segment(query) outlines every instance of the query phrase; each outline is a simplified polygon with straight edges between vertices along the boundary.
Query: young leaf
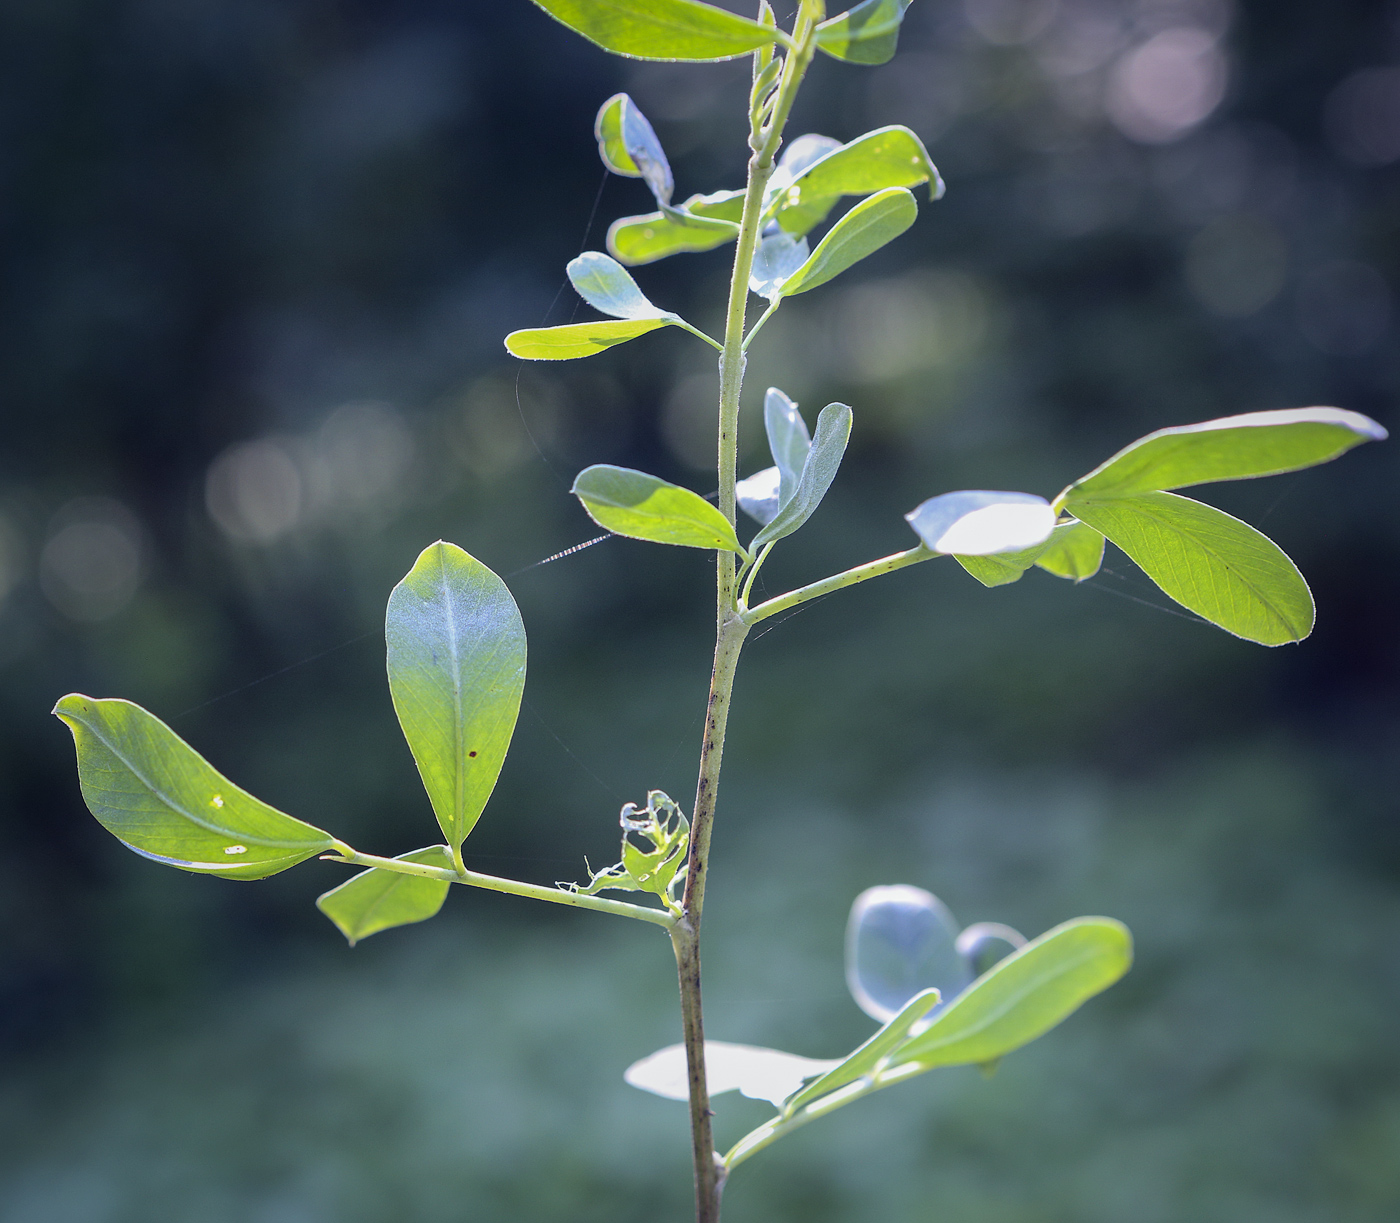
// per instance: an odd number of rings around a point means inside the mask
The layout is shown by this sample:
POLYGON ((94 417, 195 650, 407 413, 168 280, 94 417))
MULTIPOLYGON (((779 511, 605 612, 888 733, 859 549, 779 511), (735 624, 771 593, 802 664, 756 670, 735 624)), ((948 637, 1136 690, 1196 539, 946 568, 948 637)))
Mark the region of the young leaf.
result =
POLYGON ((972 576, 985 586, 990 588, 1016 582, 1037 562, 1045 544, 1017 551, 979 555, 954 554, 954 559, 972 576))
POLYGON ((596 114, 594 129, 601 159, 608 170, 619 175, 631 177, 642 177, 641 172, 628 152, 622 131, 622 116, 624 107, 632 104, 629 94, 619 93, 607 99, 596 114))
POLYGON ((425 548, 406 577, 391 592, 386 615, 387 666, 393 705, 448 845, 456 850, 475 824, 498 779, 516 722, 525 681, 526 637, 519 611, 507 587, 495 573, 457 546, 441 541, 425 548))
POLYGON ((737 223, 741 220, 746 192, 741 190, 721 190, 706 194, 695 194, 688 198, 681 207, 687 212, 699 217, 726 220, 737 223))
POLYGON ((673 187, 673 180, 667 157, 649 121, 626 93, 619 93, 608 99, 601 107, 596 117, 594 129, 602 161, 609 170, 620 175, 644 178, 660 206, 669 205, 673 187))
POLYGON ((526 329, 510 333, 505 340, 505 346, 512 355, 526 360, 569 360, 592 356, 610 347, 671 324, 673 319, 665 316, 654 318, 603 320, 545 328, 526 329))
POLYGON ((1326 406, 1251 413, 1161 430, 1137 440, 1066 489, 1061 499, 1070 507, 1087 498, 1122 497, 1143 492, 1181 488, 1203 483, 1257 477, 1301 469, 1331 460, 1359 444, 1388 436, 1383 426, 1360 414, 1326 406))
POLYGON ((802 293, 825 283, 901 234, 912 225, 917 216, 917 206, 911 193, 906 188, 894 187, 877 193, 858 203, 831 228, 809 258, 783 285, 781 293, 786 297, 802 293))
MULTIPOLYGON (((826 1072, 836 1065, 836 1061, 811 1059, 773 1049, 708 1040, 705 1044, 705 1062, 708 1093, 712 1096, 735 1090, 749 1098, 769 1101, 775 1108, 800 1087, 804 1080, 826 1072)), ((685 1100, 690 1097, 685 1045, 672 1045, 632 1064, 624 1073, 624 1079, 630 1085, 668 1099, 685 1100)))
POLYGON ((898 1066, 916 1062, 920 1069, 965 1064, 983 1064, 998 1059, 1038 1038, 1125 974, 1132 963, 1132 936, 1120 922, 1102 917, 1082 917, 1059 925, 1000 961, 937 1014, 929 1026, 898 1049, 892 1061, 898 1066))
POLYGON ((595 522, 616 534, 659 543, 745 553, 725 516, 716 507, 693 492, 639 471, 608 465, 593 465, 581 472, 571 488, 595 522))
POLYGON ((567 264, 567 275, 576 290, 588 303, 601 312, 622 319, 672 319, 676 316, 657 307, 647 299, 629 273, 615 260, 599 252, 589 250, 567 264))
POLYGON ((848 11, 828 19, 817 26, 816 39, 818 48, 834 58, 865 65, 878 65, 889 61, 895 54, 900 26, 910 0, 867 0, 848 11))
POLYGON ((1053 534, 1034 561, 1036 566, 1056 576, 1074 581, 1076 584, 1094 576, 1101 566, 1105 543, 1104 535, 1081 521, 1070 521, 1056 526, 1053 534))
POLYGON ((823 409, 818 418, 816 431, 795 490, 790 498, 783 503, 777 515, 757 533, 749 547, 754 549, 792 534, 804 524, 818 506, 835 477, 844 453, 852 425, 852 412, 846 404, 834 403, 823 409))
MULTIPOLYGON (((420 922, 435 916, 442 906, 450 886, 448 881, 372 868, 355 875, 342 884, 318 897, 316 905, 340 930, 352 947, 360 940, 385 929, 420 922)), ((434 846, 398 856, 397 860, 452 869, 452 856, 446 846, 434 846)))
POLYGON ((637 265, 655 261, 675 254, 708 251, 735 239, 741 229, 737 223, 723 218, 692 214, 684 208, 673 208, 666 211, 619 218, 609 227, 606 243, 612 254, 624 264, 637 265))
POLYGON ((762 525, 767 525, 777 514, 781 506, 781 474, 778 467, 774 466, 762 470, 736 483, 736 498, 740 508, 762 525))
POLYGON ((780 36, 774 29, 697 0, 533 0, 536 4, 563 24, 610 52, 628 57, 653 60, 704 62, 730 59, 773 43, 780 36))
POLYGON ((128 701, 113 699, 98 700, 77 693, 62 697, 53 710, 74 735, 82 794, 91 812, 106 829, 139 855, 188 871, 234 879, 258 879, 282 871, 334 846, 330 834, 274 809, 227 780, 157 717, 128 701))
POLYGON ((756 250, 748 286, 752 292, 771 301, 780 296, 783 284, 810 256, 806 238, 794 238, 786 232, 780 231, 763 237, 756 250))
POLYGON ((810 433, 796 403, 778 388, 770 387, 765 394, 764 415, 765 428, 771 452, 780 474, 779 505, 789 500, 796 488, 811 447, 810 433))
POLYGON ((1037 546, 1050 537, 1055 525, 1055 513, 1043 498, 1025 493, 975 490, 943 494, 923 502, 905 517, 927 547, 936 552, 965 556, 984 556, 996 553, 1014 553, 1037 546))
POLYGON ((1252 527, 1213 507, 1168 492, 1150 492, 1119 499, 1089 499, 1076 503, 1075 514, 1120 547, 1172 599, 1234 635, 1268 646, 1303 640, 1310 632, 1314 621, 1314 605, 1308 587, 1292 561, 1272 541, 1252 527))

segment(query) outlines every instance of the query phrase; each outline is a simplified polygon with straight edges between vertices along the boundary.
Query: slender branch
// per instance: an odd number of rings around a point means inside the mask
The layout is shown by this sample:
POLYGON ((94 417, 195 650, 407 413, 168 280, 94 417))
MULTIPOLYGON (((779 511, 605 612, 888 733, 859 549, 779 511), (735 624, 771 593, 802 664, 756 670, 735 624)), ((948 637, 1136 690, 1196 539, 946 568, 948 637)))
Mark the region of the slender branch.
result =
POLYGON ((742 343, 742 349, 745 353, 754 339, 766 323, 776 312, 782 302, 783 298, 779 296, 772 299, 768 307, 749 331, 742 343))
POLYGON ((827 594, 941 555, 921 544, 912 549, 882 558, 776 597, 739 614, 745 624, 750 626, 781 612, 827 594))
POLYGON ((667 911, 565 890, 482 874, 464 869, 460 871, 358 852, 346 844, 337 841, 334 845, 335 853, 322 855, 322 859, 467 885, 578 908, 590 909, 650 922, 669 930, 676 924, 676 919, 667 911))
POLYGON ((723 345, 698 328, 681 319, 677 318, 675 324, 701 339, 718 351, 723 352, 723 345))
POLYGON ((744 582, 740 600, 740 608, 741 614, 747 606, 757 574, 777 541, 769 541, 756 556, 744 582))

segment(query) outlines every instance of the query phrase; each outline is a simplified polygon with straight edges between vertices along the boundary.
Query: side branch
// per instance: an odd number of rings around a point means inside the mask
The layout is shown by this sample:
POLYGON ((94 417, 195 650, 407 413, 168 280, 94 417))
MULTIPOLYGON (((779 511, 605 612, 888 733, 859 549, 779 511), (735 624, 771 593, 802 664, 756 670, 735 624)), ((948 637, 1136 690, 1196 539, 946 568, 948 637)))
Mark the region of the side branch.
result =
POLYGON ((791 608, 833 592, 941 555, 921 544, 912 549, 885 557, 811 584, 765 602, 739 614, 742 621, 749 626, 791 608))

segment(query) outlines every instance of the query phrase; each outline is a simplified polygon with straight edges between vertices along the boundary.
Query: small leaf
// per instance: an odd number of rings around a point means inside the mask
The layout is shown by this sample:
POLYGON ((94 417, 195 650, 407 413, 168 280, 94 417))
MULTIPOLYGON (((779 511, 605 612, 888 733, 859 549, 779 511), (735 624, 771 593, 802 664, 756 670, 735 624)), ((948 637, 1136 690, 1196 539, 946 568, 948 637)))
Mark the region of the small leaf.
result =
POLYGON ((606 244, 615 257, 626 264, 637 265, 652 262, 675 254, 708 251, 735 239, 741 229, 737 223, 722 218, 692 214, 683 209, 673 208, 667 211, 620 218, 612 223, 608 231, 606 244))
POLYGON ((440 541, 423 550, 412 569, 391 593, 386 614, 387 667, 393 705, 448 845, 455 850, 473 828, 497 782, 518 716, 526 671, 526 637, 519 611, 507 587, 495 573, 457 546, 440 541))
POLYGON ((60 699, 53 711, 74 735, 82 793, 91 812, 106 829, 139 855, 188 871, 234 879, 258 879, 282 871, 334 846, 331 835, 274 809, 226 779, 158 718, 131 702, 71 694, 60 699))
POLYGON ((918 1063, 920 1069, 963 1064, 983 1064, 1004 1056, 1038 1038, 1125 974, 1132 963, 1132 938, 1123 923, 1103 917, 1082 917, 1059 925, 997 963, 937 1014, 929 1026, 898 1049, 893 1064, 918 1063))
POLYGON ((995 553, 1012 553, 1034 547, 1048 539, 1055 526, 1055 513, 1044 499, 1032 494, 976 490, 948 493, 929 499, 905 516, 910 525, 932 551, 963 556, 983 556, 995 553))
POLYGON ((622 134, 622 115, 624 106, 631 104, 630 96, 625 93, 618 93, 607 99, 596 114, 594 129, 601 159, 608 170, 619 175, 631 177, 641 177, 641 172, 628 152, 622 134))
POLYGON ((520 330, 509 334, 505 340, 505 346, 512 355, 529 360, 570 360, 592 356, 606 349, 671 324, 669 317, 647 319, 603 320, 553 327, 520 330))
MULTIPOLYGON (((766 1100, 779 1108, 784 1099, 800 1088, 804 1080, 825 1073, 838 1063, 830 1060, 809 1059, 774 1049, 706 1040, 705 1045, 705 1063, 708 1094, 712 1096, 736 1090, 750 1099, 766 1100)), ((624 1073, 624 1079, 630 1085, 665 1098, 684 1101, 690 1097, 685 1045, 672 1045, 632 1064, 624 1073)))
POLYGON ((619 136, 628 159, 649 187, 659 206, 664 209, 670 202, 674 186, 672 174, 665 152, 650 123, 627 95, 623 94, 618 108, 619 136))
MULTIPOLYGON (((316 905, 340 930, 352 947, 358 941, 382 930, 423 921, 435 916, 442 906, 450 886, 448 881, 372 868, 355 875, 342 884, 318 897, 316 905)), ((445 846, 434 846, 398 856, 396 860, 453 869, 451 853, 445 846)))
POLYGON ((739 190, 722 190, 707 194, 692 195, 682 205, 683 210, 699 217, 726 220, 737 223, 741 220, 746 192, 740 188, 739 190))
POLYGON ((1119 546, 1172 599, 1236 636, 1265 645, 1280 645, 1304 639, 1312 629, 1315 612, 1309 588, 1294 564, 1267 536, 1218 509, 1169 492, 1151 492, 1120 499, 1088 499, 1075 505, 1076 514, 1119 546))
POLYGON ((567 275, 581 297, 601 312, 622 319, 674 319, 674 315, 657 307, 647 299, 629 273, 615 260, 599 252, 589 250, 567 264, 567 275))
POLYGON ((1202 483, 1258 477, 1297 470, 1332 460, 1358 444, 1387 437, 1386 429, 1364 415, 1328 406, 1251 413, 1161 430, 1137 440, 1066 489, 1062 497, 1070 507, 1087 497, 1122 497, 1137 493, 1186 487, 1202 483))
POLYGON ((616 534, 666 544, 745 553, 725 516, 716 507, 693 492, 639 471, 608 465, 593 465, 578 474, 572 489, 594 521, 616 534))
POLYGON ((781 475, 779 495, 781 505, 790 499, 798 484, 811 447, 810 433, 796 403, 778 388, 770 387, 765 394, 764 422, 771 453, 781 475))
POLYGON ((795 490, 773 519, 757 533, 749 547, 754 549, 790 535, 802 526, 816 509, 831 485, 839 468, 849 437, 852 424, 852 412, 846 404, 834 403, 823 409, 818 418, 816 431, 795 490))
POLYGON ((985 586, 990 588, 1013 583, 1019 580, 1031 566, 1037 562, 1045 544, 1017 551, 980 555, 954 554, 954 559, 972 576, 985 586))
POLYGON ((1101 567, 1105 540, 1102 534, 1084 522, 1071 521, 1056 526, 1051 538, 1041 550, 1034 563, 1038 567, 1059 577, 1072 580, 1077 584, 1094 576, 1101 567))
POLYGON ((828 19, 817 26, 816 39, 818 48, 834 58, 865 65, 878 65, 890 61, 896 51, 900 25, 910 0, 867 0, 848 11, 828 19))
POLYGON ((900 235, 912 225, 917 216, 917 206, 912 195, 907 189, 896 187, 875 194, 857 204, 833 225, 811 256, 784 284, 781 294, 786 297, 802 293, 825 283, 900 235))
POLYGON ((762 238, 755 252, 749 283, 752 292, 771 301, 780 296, 783 284, 810 256, 806 238, 795 238, 782 230, 762 238))
POLYGON ((730 59, 773 43, 779 36, 774 29, 697 0, 533 0, 557 20, 608 51, 628 57, 653 60, 704 62, 730 59))
POLYGON ((736 498, 740 508, 762 525, 767 525, 777 514, 780 508, 781 473, 778 467, 774 466, 762 470, 736 483, 736 498))

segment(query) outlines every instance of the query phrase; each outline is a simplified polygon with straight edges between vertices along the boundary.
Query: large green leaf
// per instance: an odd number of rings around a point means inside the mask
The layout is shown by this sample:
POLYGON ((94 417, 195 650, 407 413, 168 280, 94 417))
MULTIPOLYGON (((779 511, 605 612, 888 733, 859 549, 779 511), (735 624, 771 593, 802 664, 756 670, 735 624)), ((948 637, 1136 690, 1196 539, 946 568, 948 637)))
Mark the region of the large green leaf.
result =
POLYGON ((1036 548, 1052 536, 1056 517, 1048 502, 1033 494, 984 490, 962 490, 929 498, 904 517, 927 547, 936 552, 963 557, 978 557, 998 553, 1017 553, 1036 548))
POLYGON ((393 705, 447 843, 455 850, 472 829, 497 781, 518 716, 525 678, 526 638, 519 611, 505 584, 492 571, 456 545, 440 541, 423 550, 412 569, 391 593, 386 614, 387 665, 393 705))
POLYGON ((791 496, 781 506, 777 515, 756 534, 750 546, 754 549, 787 536, 799 529, 817 508, 834 479, 845 451, 852 424, 852 412, 846 404, 834 403, 824 408, 819 415, 815 432, 796 487, 791 496))
POLYGON ((1061 500, 1071 508, 1087 498, 1122 497, 1137 493, 1185 487, 1203 483, 1257 477, 1301 469, 1333 459, 1358 444, 1387 437, 1386 429, 1362 414, 1329 407, 1305 408, 1251 413, 1161 430, 1137 440, 1065 490, 1061 500))
MULTIPOLYGON (((606 241, 609 250, 623 263, 637 265, 655 261, 675 254, 708 251, 735 239, 741 229, 738 224, 721 216, 708 216, 692 213, 683 208, 619 218, 609 228, 606 241)), ((739 202, 742 212, 742 197, 739 202)))
POLYGON ((158 718, 128 701, 71 694, 61 699, 52 711, 73 731, 82 793, 89 808, 104 827, 138 854, 184 870, 236 879, 257 879, 282 871, 334 846, 330 834, 274 809, 227 780, 158 718))
POLYGON ((746 556, 725 515, 694 492, 639 471, 610 465, 593 465, 578 474, 572 489, 594 521, 616 534, 666 544, 731 551, 746 556))
POLYGON ((1292 561, 1272 541, 1252 527, 1213 507, 1168 492, 1150 492, 1119 499, 1086 499, 1075 504, 1075 514, 1120 547, 1171 598, 1232 634, 1267 646, 1303 640, 1313 628, 1314 606, 1308 587, 1292 561))
POLYGON ((665 152, 649 121, 626 93, 619 93, 610 98, 602 105, 595 119, 595 134, 603 163, 612 171, 621 175, 644 178, 660 206, 669 205, 673 189, 673 177, 665 152))
MULTIPOLYGON (((451 883, 444 880, 372 868, 356 875, 317 898, 317 907, 342 931, 352 947, 358 941, 382 930, 423 921, 435 916, 444 902, 451 883)), ((444 846, 434 846, 398 856, 397 860, 452 869, 452 853, 444 846)))
POLYGON ((609 348, 665 326, 673 325, 672 317, 603 320, 545 328, 527 329, 510 333, 505 340, 505 346, 512 355, 529 360, 569 360, 592 356, 609 348))
POLYGON ((578 256, 567 265, 567 275, 576 290, 588 303, 601 312, 622 319, 655 319, 674 320, 677 316, 654 305, 642 292, 632 277, 618 262, 601 252, 589 251, 578 256))
POLYGON ((817 46, 825 53, 835 58, 864 65, 878 65, 889 61, 895 55, 900 25, 910 0, 865 0, 849 11, 828 19, 817 26, 816 36, 817 46))
POLYGON ((779 36, 774 29, 697 0, 533 0, 537 5, 567 26, 612 53, 640 59, 701 62, 729 59, 773 43, 779 36))
POLYGON ((941 1066, 989 1063, 1033 1041, 1078 1009, 1082 1004, 1120 979, 1132 963, 1132 939, 1126 927, 1114 919, 1084 916, 1059 925, 997 963, 937 1014, 928 1027, 898 1048, 892 1060, 897 1066, 915 1062, 923 1070, 941 1066))
POLYGON ((917 216, 917 206, 911 192, 901 187, 894 187, 877 193, 857 204, 834 224, 809 258, 782 286, 782 296, 789 297, 809 290, 825 283, 900 235, 912 225, 917 216))

